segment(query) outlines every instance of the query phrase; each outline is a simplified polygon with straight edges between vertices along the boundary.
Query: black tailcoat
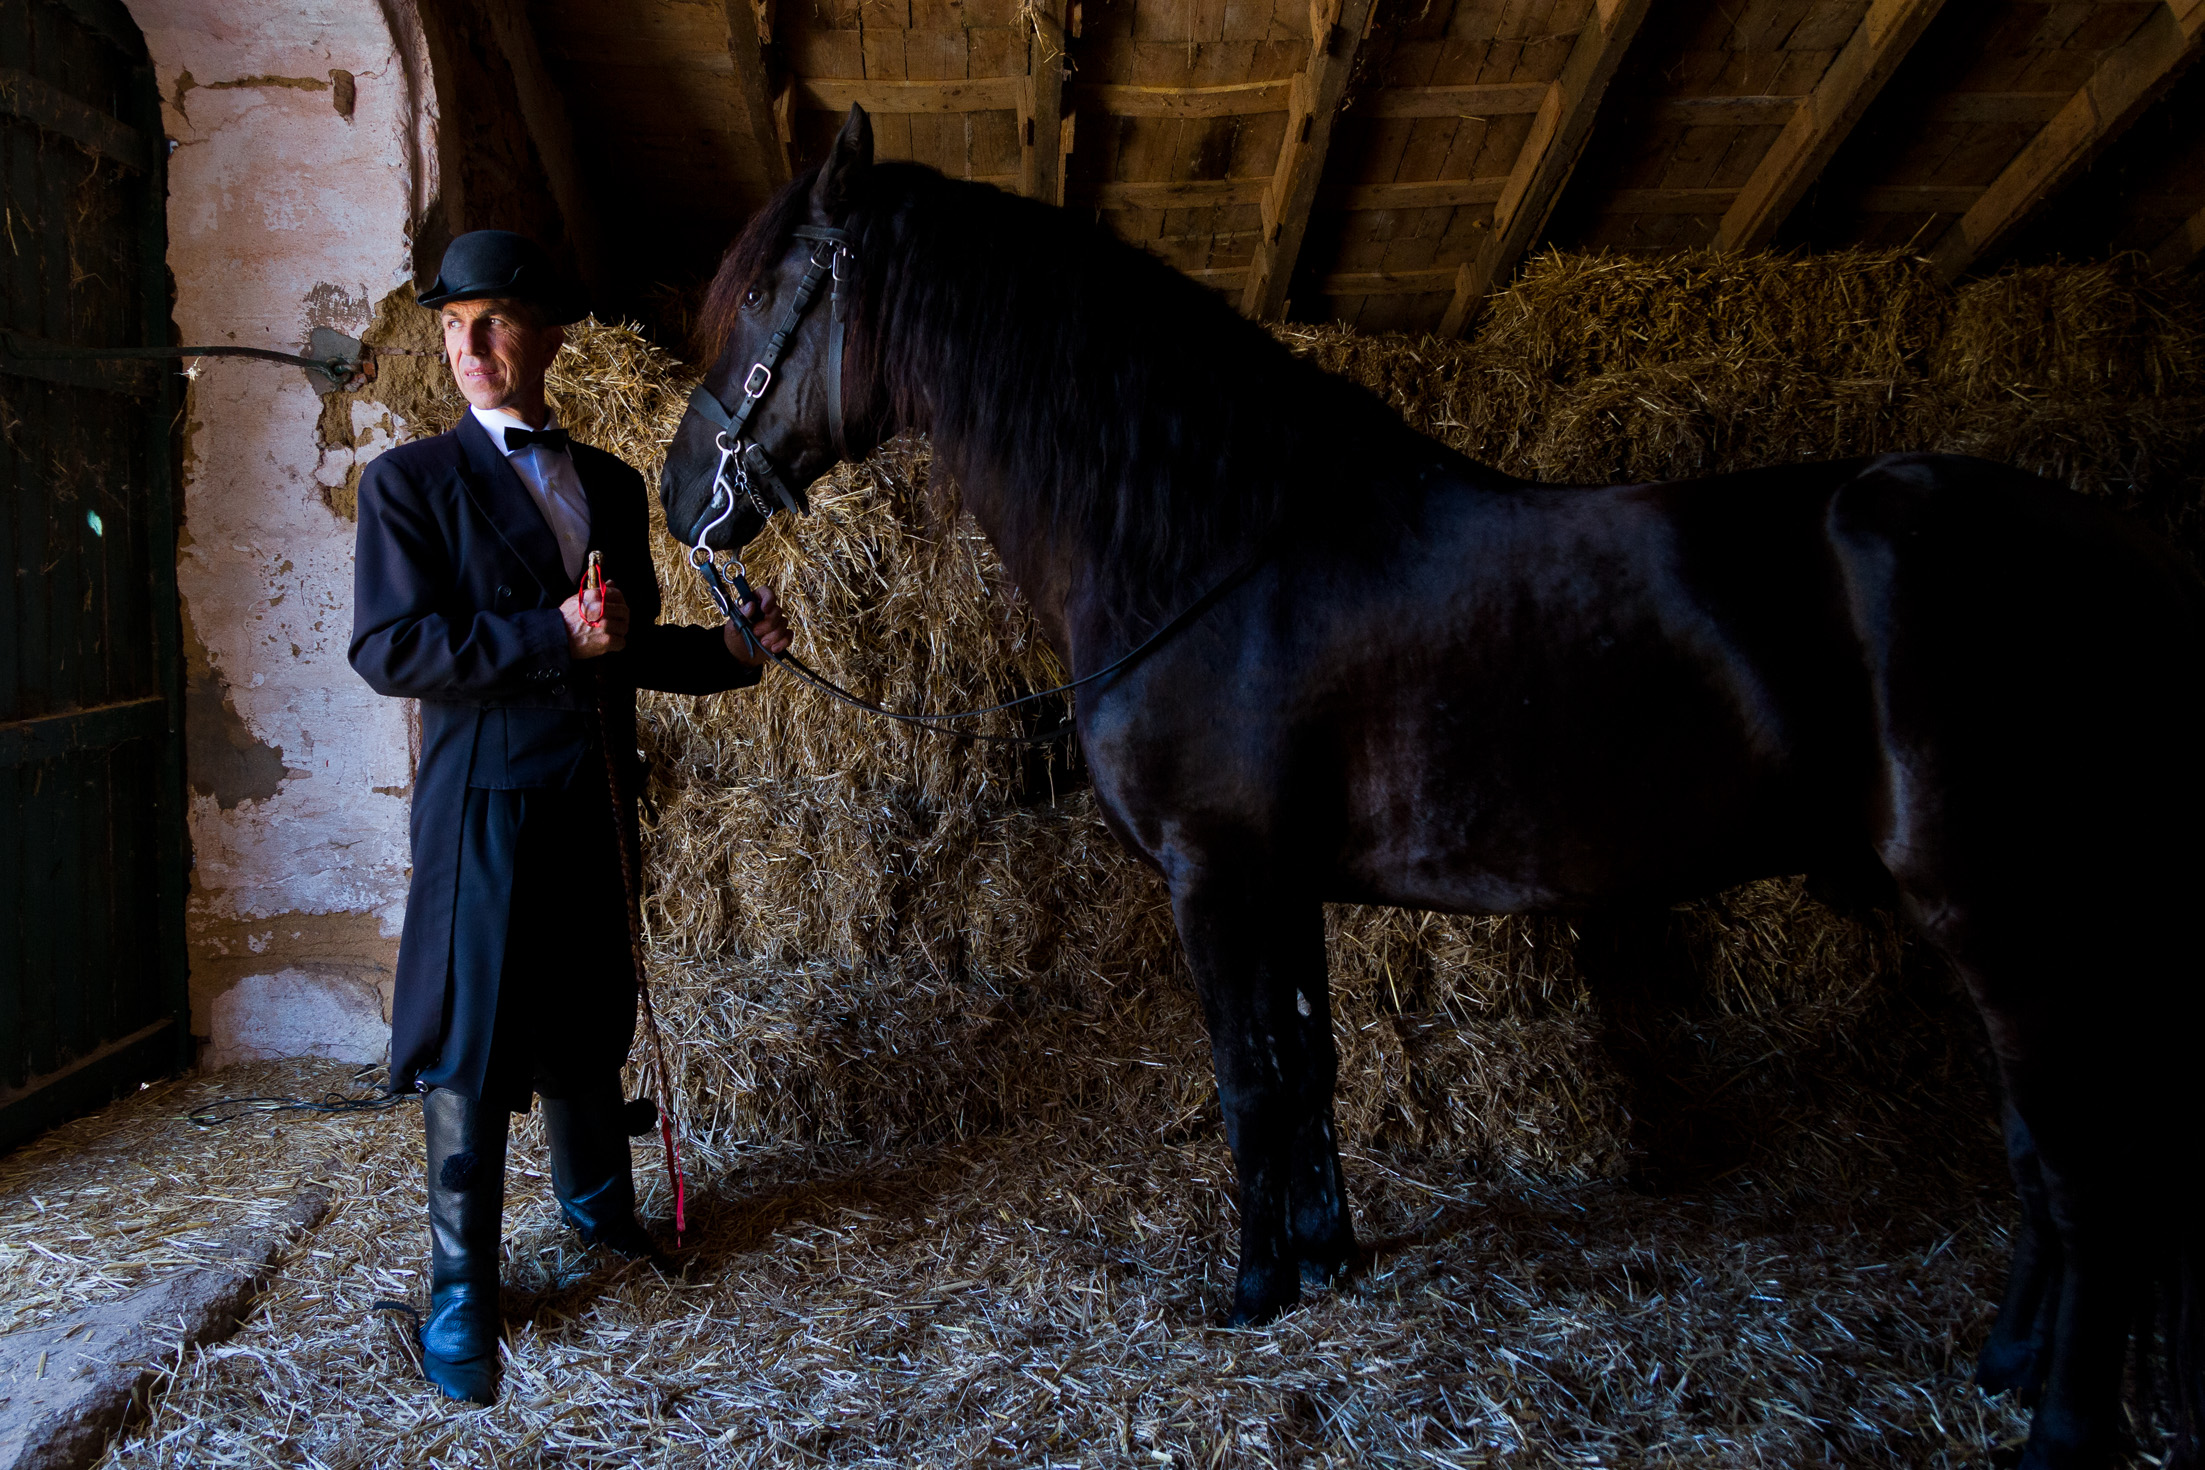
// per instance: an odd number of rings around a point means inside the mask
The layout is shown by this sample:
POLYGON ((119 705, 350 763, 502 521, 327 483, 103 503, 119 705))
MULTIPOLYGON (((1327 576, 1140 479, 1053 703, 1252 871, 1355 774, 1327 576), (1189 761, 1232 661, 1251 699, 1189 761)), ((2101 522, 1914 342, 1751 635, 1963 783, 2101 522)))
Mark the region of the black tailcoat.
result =
POLYGON ((471 413, 451 432, 392 449, 367 466, 359 491, 353 667, 378 693, 421 701, 421 750, 411 803, 412 876, 398 962, 390 1074, 394 1091, 425 1083, 522 1107, 536 1079, 596 1081, 620 1066, 632 1037, 635 999, 613 817, 600 740, 600 698, 621 770, 622 826, 633 823, 635 689, 705 694, 755 683, 760 673, 729 655, 717 628, 656 625, 661 599, 649 553, 646 490, 639 474, 609 454, 577 443, 570 450, 591 510, 591 545, 626 598, 632 621, 623 652, 572 662, 560 604, 574 593, 551 529, 519 476, 471 413))

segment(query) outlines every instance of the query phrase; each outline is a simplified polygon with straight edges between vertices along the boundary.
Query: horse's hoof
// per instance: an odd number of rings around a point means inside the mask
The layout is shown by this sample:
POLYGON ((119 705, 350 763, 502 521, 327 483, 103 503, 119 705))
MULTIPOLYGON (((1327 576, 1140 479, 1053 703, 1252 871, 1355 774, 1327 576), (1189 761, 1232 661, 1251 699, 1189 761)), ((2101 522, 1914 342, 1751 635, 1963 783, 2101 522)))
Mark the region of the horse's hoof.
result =
POLYGON ((1330 1288, 1344 1281, 1351 1273, 1358 1256, 1351 1241, 1344 1250, 1327 1249, 1301 1258, 1299 1265, 1299 1278, 1302 1285, 1308 1288, 1330 1288))
POLYGON ((2042 1361, 2040 1353, 2034 1348, 2018 1344, 1999 1344, 1987 1343, 1979 1357, 1975 1377, 1977 1387, 1990 1395, 2019 1390, 2026 1395, 2034 1392, 2042 1380, 2042 1361))
POLYGON ((2042 1433, 2039 1426, 2033 1429, 2019 1460, 2019 1470, 2109 1470, 2127 1459, 2126 1447, 2117 1435, 2092 1435, 2078 1440, 2058 1441, 2042 1433))
POLYGON ((1242 1281, 1236 1294, 1234 1306, 1226 1325, 1235 1328, 1265 1325, 1300 1302, 1299 1284, 1294 1276, 1281 1273, 1284 1278, 1283 1284, 1242 1281))

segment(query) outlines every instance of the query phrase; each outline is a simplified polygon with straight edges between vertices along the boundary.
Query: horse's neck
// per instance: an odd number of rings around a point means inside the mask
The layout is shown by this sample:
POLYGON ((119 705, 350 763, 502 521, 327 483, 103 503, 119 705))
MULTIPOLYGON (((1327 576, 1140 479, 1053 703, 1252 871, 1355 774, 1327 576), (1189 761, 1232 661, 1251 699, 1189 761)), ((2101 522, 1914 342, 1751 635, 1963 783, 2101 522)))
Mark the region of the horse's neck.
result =
POLYGON ((1031 534, 1019 540, 1004 535, 1003 497, 1019 491, 1005 484, 999 472, 973 477, 974 484, 959 486, 962 503, 995 548, 1019 593, 1036 615, 1052 647, 1068 661, 1074 657, 1075 604, 1082 590, 1094 582, 1098 559, 1087 556, 1066 537, 1031 534))

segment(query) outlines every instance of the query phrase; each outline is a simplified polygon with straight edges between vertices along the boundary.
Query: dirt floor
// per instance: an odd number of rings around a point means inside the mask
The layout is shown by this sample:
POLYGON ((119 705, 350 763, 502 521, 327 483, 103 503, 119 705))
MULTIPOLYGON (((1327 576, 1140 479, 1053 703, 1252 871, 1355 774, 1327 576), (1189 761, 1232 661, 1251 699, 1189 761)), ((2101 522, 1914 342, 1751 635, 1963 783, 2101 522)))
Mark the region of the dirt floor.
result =
MULTIPOLYGON (((1352 1281, 1262 1330, 1221 1330, 1233 1229, 1229 1162, 1211 1111, 1158 1138, 1113 1125, 1017 1127, 932 1147, 736 1149, 700 1180, 679 1279, 579 1249, 556 1219, 536 1130, 524 1121, 509 1174, 507 1300, 511 1348, 503 1403, 487 1411, 452 1406, 415 1375, 403 1315, 376 1304, 425 1296, 418 1121, 411 1108, 357 1115, 255 1114, 206 1128, 186 1116, 219 1096, 358 1093, 353 1068, 305 1062, 251 1066, 149 1089, 0 1161, 0 1262, 12 1283, 3 1327, 21 1326, 193 1258, 194 1244, 316 1182, 338 1199, 237 1337, 182 1356, 150 1416, 110 1450, 112 1466, 956 1465, 1105 1466, 1963 1465, 2018 1441, 2025 1418, 1969 1385, 1970 1359, 1992 1316, 2011 1211, 1987 1114, 1974 1149, 1870 1150, 1853 1198, 1825 1198, 1752 1173, 1659 1198, 1613 1184, 1542 1188, 1418 1154, 1353 1155, 1346 1165, 1368 1259, 1352 1281)), ((655 1148, 637 1151, 655 1218, 668 1213, 655 1148)), ((1924 1120, 1924 1137, 1950 1138, 1950 1119, 1924 1120)))

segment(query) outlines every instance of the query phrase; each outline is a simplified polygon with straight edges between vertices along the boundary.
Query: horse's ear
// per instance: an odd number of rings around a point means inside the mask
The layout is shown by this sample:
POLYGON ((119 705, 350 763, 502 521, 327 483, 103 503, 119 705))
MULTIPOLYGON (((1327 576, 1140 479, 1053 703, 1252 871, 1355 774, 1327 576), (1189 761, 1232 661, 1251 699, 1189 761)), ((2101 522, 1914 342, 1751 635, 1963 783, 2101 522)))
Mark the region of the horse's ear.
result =
POLYGON ((814 184, 811 200, 814 213, 827 220, 840 219, 854 201, 860 185, 873 164, 874 145, 870 119, 861 106, 853 103, 814 184))

